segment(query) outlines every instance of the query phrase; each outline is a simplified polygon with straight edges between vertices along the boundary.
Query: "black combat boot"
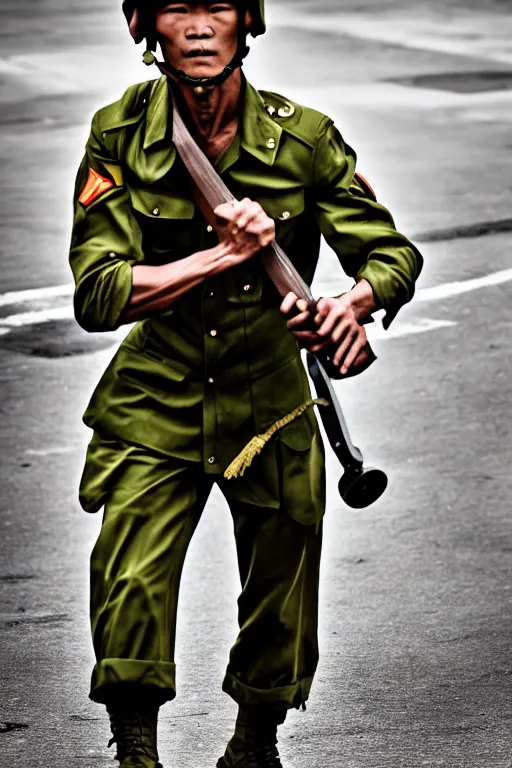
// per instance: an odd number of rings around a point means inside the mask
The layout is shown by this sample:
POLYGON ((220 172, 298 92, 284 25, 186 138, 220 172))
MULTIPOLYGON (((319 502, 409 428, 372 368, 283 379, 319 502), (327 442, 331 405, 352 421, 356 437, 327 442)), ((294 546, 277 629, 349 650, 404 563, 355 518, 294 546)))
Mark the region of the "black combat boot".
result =
POLYGON ((220 758, 217 764, 217 768, 282 768, 277 747, 277 727, 284 722, 286 715, 286 710, 255 709, 249 710, 240 707, 235 728, 235 732, 228 744, 224 756, 220 758))
POLYGON ((163 768, 158 761, 157 740, 157 730, 158 704, 145 703, 141 705, 136 705, 129 703, 123 705, 119 703, 108 707, 111 728, 113 737, 109 743, 109 747, 116 742, 117 750, 115 757, 120 763, 120 768, 163 768))

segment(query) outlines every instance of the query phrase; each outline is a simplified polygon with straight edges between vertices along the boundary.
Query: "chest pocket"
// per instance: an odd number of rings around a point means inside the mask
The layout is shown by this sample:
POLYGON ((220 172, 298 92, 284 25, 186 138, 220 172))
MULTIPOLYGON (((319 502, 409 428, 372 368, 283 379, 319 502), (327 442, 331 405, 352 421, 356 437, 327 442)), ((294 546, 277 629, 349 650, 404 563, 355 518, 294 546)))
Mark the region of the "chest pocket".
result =
POLYGON ((276 223, 276 233, 288 226, 293 225, 293 221, 304 212, 305 205, 304 188, 289 190, 275 190, 272 194, 266 195, 258 195, 257 200, 265 211, 276 223))
POLYGON ((176 188, 171 189, 157 186, 145 187, 136 185, 129 187, 131 201, 134 212, 141 229, 143 238, 143 247, 147 260, 153 263, 163 263, 183 258, 197 249, 198 244, 196 231, 192 223, 195 212, 195 205, 192 199, 186 195, 186 186, 184 192, 176 188))
POLYGON ((152 186, 151 188, 135 187, 130 187, 130 195, 133 208, 139 213, 154 221, 165 220, 169 219, 174 220, 178 220, 182 219, 189 220, 193 218, 195 210, 195 205, 192 199, 179 193, 177 190, 159 189, 152 186))

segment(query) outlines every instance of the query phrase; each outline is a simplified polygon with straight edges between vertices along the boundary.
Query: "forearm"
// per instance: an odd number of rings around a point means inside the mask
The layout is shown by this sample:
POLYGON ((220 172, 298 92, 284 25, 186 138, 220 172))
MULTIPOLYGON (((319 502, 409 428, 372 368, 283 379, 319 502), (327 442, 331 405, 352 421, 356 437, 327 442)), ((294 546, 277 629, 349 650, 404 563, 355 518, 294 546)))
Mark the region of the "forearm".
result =
POLYGON ((355 286, 342 297, 349 301, 358 322, 365 320, 369 316, 380 308, 378 301, 369 282, 363 278, 357 282, 355 286))
POLYGON ((229 267, 228 251, 225 245, 219 244, 213 248, 195 253, 190 256, 171 263, 158 266, 152 266, 141 264, 132 266, 132 291, 128 305, 123 316, 123 324, 130 323, 165 310, 183 295, 202 283, 210 277, 223 271, 229 267))

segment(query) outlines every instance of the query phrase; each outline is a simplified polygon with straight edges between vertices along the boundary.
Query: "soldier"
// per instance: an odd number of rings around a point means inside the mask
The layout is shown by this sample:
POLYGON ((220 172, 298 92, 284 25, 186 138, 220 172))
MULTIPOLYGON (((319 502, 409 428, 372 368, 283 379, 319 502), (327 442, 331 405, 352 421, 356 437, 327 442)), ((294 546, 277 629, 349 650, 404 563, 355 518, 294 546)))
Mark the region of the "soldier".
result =
POLYGON ((386 309, 386 325, 412 296, 422 258, 355 174, 355 156, 328 117, 274 94, 255 90, 240 72, 248 36, 265 33, 263 0, 220 2, 124 0, 123 7, 134 41, 147 40, 146 63, 153 63, 157 42, 163 54, 162 77, 130 87, 121 99, 96 113, 77 181, 70 261, 76 282, 75 307, 77 320, 88 332, 109 331, 136 321, 105 372, 86 411, 84 421, 93 430, 80 490, 81 505, 90 513, 105 507, 101 531, 91 557, 91 620, 95 659, 90 698, 107 706, 121 768, 154 768, 159 765, 156 738, 158 708, 175 697, 174 643, 179 582, 186 551, 214 482, 220 485, 233 517, 242 589, 239 601, 240 633, 232 649, 223 688, 240 706, 234 733, 218 768, 280 768, 276 732, 289 710, 307 702, 317 663, 317 595, 324 494, 324 454, 316 420, 311 408, 280 430, 241 478, 227 481, 223 472, 251 438, 291 412, 299 413, 310 394, 298 346, 318 350, 332 341, 338 346, 335 362, 345 374, 364 365, 366 338, 362 321, 378 308, 386 309), (308 284, 315 273, 321 233, 337 253, 342 267, 356 282, 343 297, 320 300, 314 319, 308 313, 293 294, 282 301, 262 266, 257 252, 276 237, 308 284), (208 225, 195 201, 191 180, 173 144, 171 90, 191 133, 240 202, 219 206, 215 226, 208 225))

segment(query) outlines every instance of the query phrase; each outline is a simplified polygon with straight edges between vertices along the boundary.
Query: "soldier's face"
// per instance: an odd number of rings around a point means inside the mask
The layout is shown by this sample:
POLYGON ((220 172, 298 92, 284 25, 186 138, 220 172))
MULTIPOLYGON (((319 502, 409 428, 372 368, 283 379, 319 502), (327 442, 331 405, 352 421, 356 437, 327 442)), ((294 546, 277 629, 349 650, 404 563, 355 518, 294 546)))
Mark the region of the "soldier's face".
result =
POLYGON ((225 2, 192 2, 173 2, 162 4, 156 11, 156 32, 165 60, 176 68, 185 71, 190 77, 211 77, 221 72, 232 60, 238 47, 238 11, 235 3, 225 2))

